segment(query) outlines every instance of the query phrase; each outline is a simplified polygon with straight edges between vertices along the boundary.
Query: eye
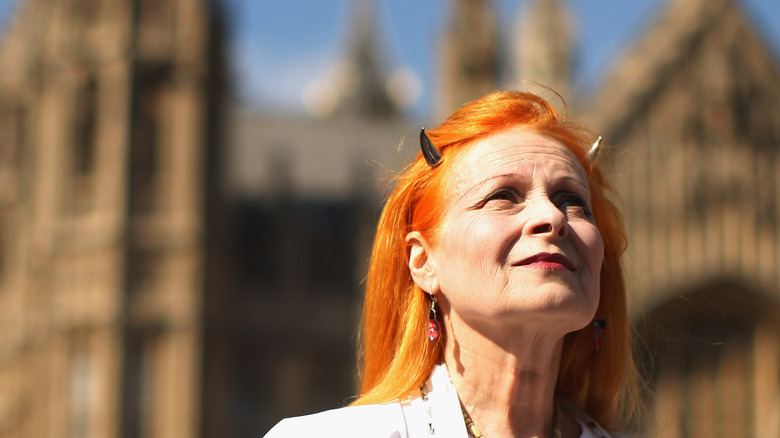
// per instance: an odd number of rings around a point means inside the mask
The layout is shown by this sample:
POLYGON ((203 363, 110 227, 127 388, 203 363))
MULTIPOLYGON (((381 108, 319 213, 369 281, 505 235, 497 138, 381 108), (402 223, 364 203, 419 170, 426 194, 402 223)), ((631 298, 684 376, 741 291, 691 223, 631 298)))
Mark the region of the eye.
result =
POLYGON ((515 190, 507 188, 502 188, 495 191, 488 196, 488 199, 493 200, 506 200, 516 202, 519 200, 519 195, 515 190))
POLYGON ((556 198, 556 204, 559 209, 569 212, 580 213, 590 217, 592 214, 585 199, 579 195, 571 192, 563 192, 556 198))
POLYGON ((516 190, 511 188, 506 187, 495 190, 486 196, 480 203, 480 207, 487 205, 489 203, 501 203, 516 204, 520 202, 521 198, 519 194, 516 190))

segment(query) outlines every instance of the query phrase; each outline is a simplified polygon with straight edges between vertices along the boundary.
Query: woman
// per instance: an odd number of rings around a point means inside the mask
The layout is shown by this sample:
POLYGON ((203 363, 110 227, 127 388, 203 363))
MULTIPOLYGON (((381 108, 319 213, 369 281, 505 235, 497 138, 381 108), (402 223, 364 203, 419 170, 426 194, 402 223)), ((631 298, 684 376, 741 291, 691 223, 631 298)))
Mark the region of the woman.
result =
POLYGON ((602 427, 616 427, 619 412, 632 410, 635 371, 631 359, 624 284, 619 260, 626 244, 620 216, 606 196, 609 188, 597 160, 598 142, 589 151, 590 136, 584 128, 564 120, 549 103, 534 94, 508 91, 494 93, 460 108, 435 130, 421 132, 422 153, 401 174, 379 220, 368 277, 362 324, 362 351, 361 394, 350 407, 283 421, 268 433, 268 437, 316 436, 393 437, 587 437, 610 436, 602 427))

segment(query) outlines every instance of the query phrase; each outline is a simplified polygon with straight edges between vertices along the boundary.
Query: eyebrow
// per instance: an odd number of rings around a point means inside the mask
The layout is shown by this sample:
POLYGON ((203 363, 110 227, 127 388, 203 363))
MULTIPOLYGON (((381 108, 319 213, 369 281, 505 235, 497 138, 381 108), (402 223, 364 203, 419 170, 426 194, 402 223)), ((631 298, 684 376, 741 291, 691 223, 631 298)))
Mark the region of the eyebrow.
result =
POLYGON ((561 178, 561 180, 568 181, 572 182, 579 186, 585 190, 589 193, 590 192, 589 188, 580 178, 572 176, 566 175, 561 178))
POLYGON ((512 178, 526 180, 526 178, 517 178, 517 175, 513 173, 506 173, 492 176, 478 182, 471 187, 466 190, 459 196, 454 200, 455 202, 459 201, 465 197, 471 192, 476 189, 481 187, 488 182, 496 179, 507 178, 512 178))
MULTIPOLYGON (((495 175, 481 180, 465 191, 458 197, 454 201, 458 201, 462 199, 475 189, 483 186, 488 182, 497 179, 506 178, 519 179, 525 181, 527 178, 518 178, 516 174, 512 173, 506 173, 504 174, 495 175)), ((589 187, 578 177, 568 175, 560 177, 560 181, 565 181, 573 183, 589 193, 590 191, 589 187)))

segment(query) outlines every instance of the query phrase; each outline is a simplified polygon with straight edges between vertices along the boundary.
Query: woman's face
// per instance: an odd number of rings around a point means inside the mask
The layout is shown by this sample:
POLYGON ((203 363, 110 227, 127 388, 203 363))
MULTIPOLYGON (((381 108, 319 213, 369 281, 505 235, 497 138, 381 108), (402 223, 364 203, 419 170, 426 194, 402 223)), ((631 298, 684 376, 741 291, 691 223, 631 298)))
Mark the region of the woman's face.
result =
POLYGON ((494 324, 544 322, 554 321, 557 327, 572 331, 582 328, 592 320, 599 302, 599 277, 603 256, 603 242, 591 213, 591 198, 584 169, 571 152, 556 140, 519 128, 513 128, 476 142, 454 163, 448 180, 451 184, 445 198, 446 211, 441 232, 427 256, 435 279, 429 292, 440 293, 451 318, 456 315, 465 322, 494 324))

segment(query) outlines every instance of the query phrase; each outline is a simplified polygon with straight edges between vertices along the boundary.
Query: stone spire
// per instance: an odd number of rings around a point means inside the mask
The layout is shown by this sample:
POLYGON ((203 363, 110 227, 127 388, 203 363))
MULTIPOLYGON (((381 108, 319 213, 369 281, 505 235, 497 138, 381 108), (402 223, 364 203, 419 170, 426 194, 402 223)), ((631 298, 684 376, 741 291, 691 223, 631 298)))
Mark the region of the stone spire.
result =
POLYGON ((441 44, 437 95, 436 114, 438 118, 445 116, 463 104, 494 90, 498 86, 499 74, 499 29, 493 0, 457 0, 449 2, 452 6, 441 44))
POLYGON ((352 0, 352 29, 349 38, 348 56, 341 74, 341 99, 335 112, 336 116, 385 117, 390 117, 398 115, 398 110, 395 104, 387 92, 386 85, 387 78, 386 71, 387 67, 380 56, 383 52, 378 41, 376 18, 376 12, 374 0, 352 0))
POLYGON ((571 88, 574 53, 574 20, 566 4, 566 0, 529 0, 521 11, 517 20, 513 45, 513 69, 512 86, 523 80, 531 80, 551 87, 568 100, 571 88))

